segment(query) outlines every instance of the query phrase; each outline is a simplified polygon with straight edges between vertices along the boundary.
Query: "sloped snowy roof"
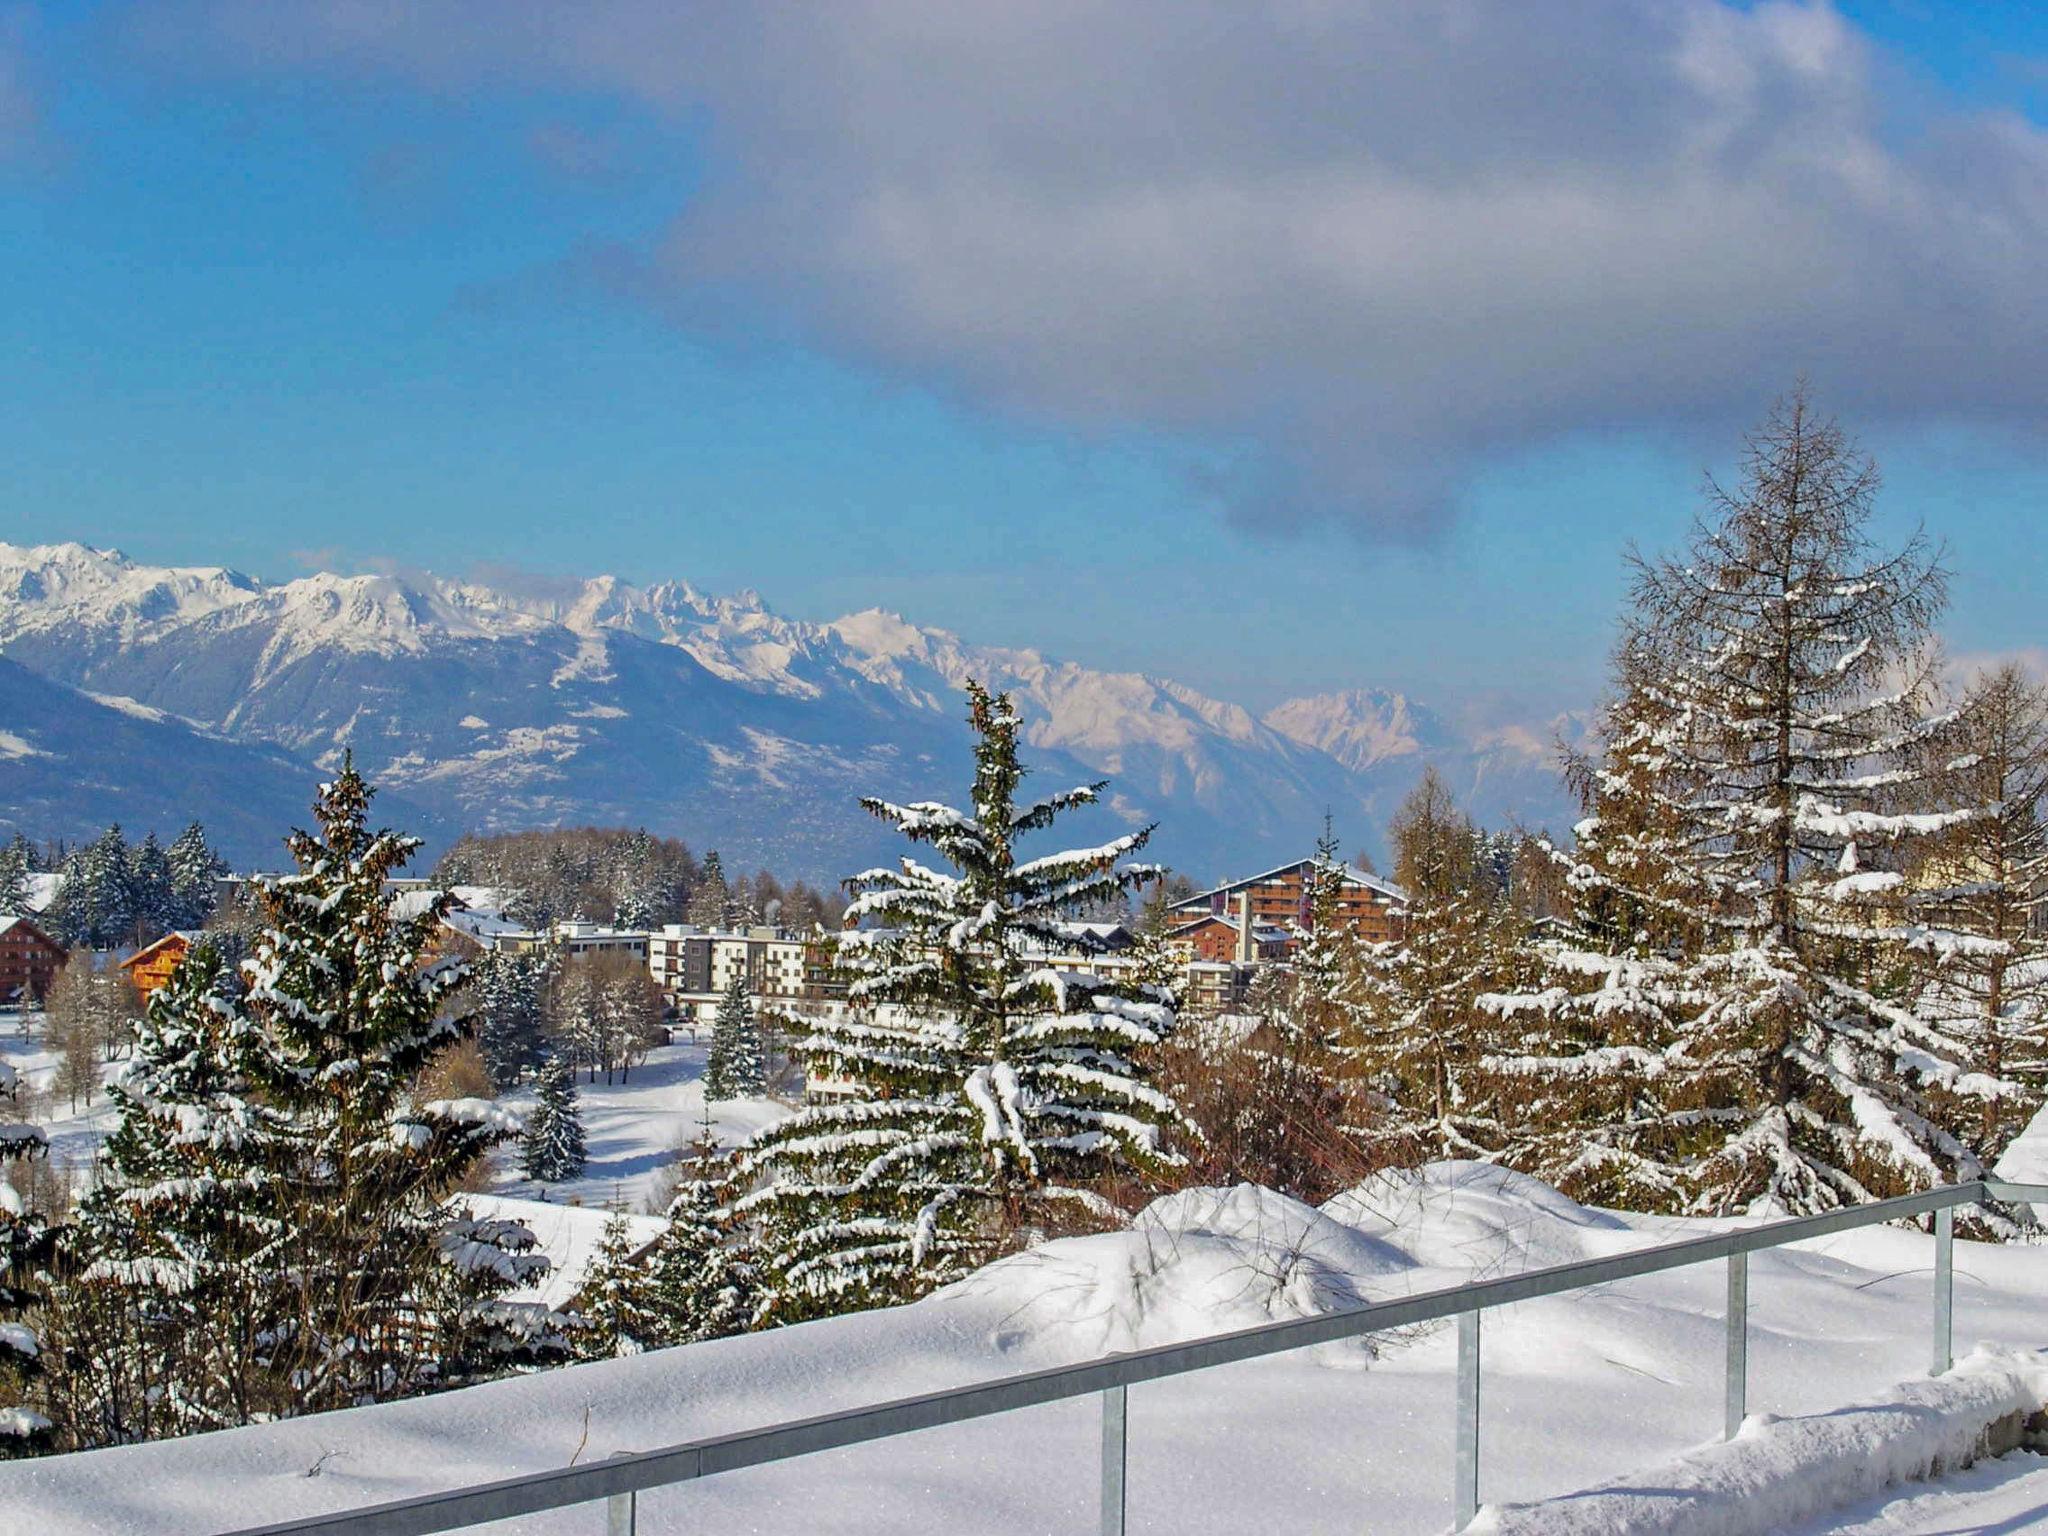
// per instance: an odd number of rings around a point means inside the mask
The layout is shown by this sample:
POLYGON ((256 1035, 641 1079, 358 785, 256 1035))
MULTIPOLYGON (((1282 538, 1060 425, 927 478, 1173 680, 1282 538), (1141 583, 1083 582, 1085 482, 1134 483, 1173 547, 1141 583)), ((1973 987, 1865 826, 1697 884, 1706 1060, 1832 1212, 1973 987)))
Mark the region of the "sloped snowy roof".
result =
MULTIPOLYGON (((1281 875, 1288 874, 1314 861, 1307 857, 1291 861, 1264 871, 1218 885, 1174 904, 1169 910, 1178 913, 1206 906, 1219 894, 1227 897, 1281 875)), ((1340 874, 1346 884, 1370 889, 1396 902, 1406 901, 1406 893, 1389 881, 1351 865, 1340 866, 1340 874)))

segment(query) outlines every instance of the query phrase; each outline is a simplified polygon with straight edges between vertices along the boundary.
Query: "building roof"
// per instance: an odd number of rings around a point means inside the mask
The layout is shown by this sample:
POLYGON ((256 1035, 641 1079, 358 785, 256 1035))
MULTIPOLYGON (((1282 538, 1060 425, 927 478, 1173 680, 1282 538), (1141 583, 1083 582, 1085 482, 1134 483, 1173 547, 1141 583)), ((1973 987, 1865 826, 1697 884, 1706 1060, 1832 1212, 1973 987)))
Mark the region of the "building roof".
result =
MULTIPOLYGON (((1218 885, 1172 905, 1168 910, 1177 913, 1207 906, 1218 894, 1227 897, 1281 875, 1288 874, 1313 862, 1312 856, 1294 860, 1259 873, 1218 885)), ((1345 884, 1371 889, 1392 901, 1406 901, 1406 893, 1392 883, 1349 864, 1338 866, 1345 884)))
POLYGON ((151 943, 137 950, 119 962, 119 968, 127 969, 135 966, 174 944, 187 949, 202 937, 201 930, 172 930, 151 943))
MULTIPOLYGON (((1227 913, 1203 912, 1190 921, 1178 925, 1168 931, 1168 938, 1184 935, 1211 922, 1218 923, 1234 932, 1240 931, 1240 925, 1235 916, 1227 913)), ((1289 943, 1295 936, 1291 931, 1270 923, 1255 923, 1253 933, 1254 941, 1260 943, 1289 943)))
POLYGON ((62 947, 55 938, 25 914, 9 914, 0 917, 0 934, 4 934, 18 927, 25 929, 61 952, 62 947))

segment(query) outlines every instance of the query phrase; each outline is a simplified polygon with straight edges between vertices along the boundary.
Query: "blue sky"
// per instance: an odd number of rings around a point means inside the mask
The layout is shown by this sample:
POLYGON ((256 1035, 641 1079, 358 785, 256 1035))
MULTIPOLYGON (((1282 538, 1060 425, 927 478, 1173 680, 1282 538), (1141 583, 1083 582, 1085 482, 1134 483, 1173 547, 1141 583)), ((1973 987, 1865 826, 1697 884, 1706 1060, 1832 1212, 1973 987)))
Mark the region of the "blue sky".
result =
POLYGON ((2038 644, 2048 484, 2040 237, 2048 226, 2048 17, 2029 6, 1725 7, 1685 3, 1470 8, 1499 35, 1349 22, 1303 46, 1287 7, 987 6, 972 32, 909 0, 685 33, 670 6, 478 7, 455 2, 270 8, 219 4, 0 6, 0 265, 8 338, 0 408, 0 539, 116 544, 141 558, 236 565, 270 577, 391 562, 453 573, 500 566, 759 589, 773 606, 814 619, 876 604, 983 639, 1163 673, 1252 705, 1339 686, 1398 686, 1451 705, 1555 709, 1597 689, 1627 539, 1668 544, 1696 507, 1702 469, 1727 470, 1738 430, 1803 368, 1884 463, 1888 528, 1924 521, 1954 547, 1953 647, 1991 651, 2038 644))

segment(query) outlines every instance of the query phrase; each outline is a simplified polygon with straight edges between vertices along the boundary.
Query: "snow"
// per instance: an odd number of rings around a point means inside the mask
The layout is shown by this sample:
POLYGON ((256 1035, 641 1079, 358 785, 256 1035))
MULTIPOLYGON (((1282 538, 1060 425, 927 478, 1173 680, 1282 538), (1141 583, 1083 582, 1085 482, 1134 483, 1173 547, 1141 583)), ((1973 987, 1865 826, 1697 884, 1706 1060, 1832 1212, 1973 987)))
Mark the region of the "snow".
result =
MULTIPOLYGON (((581 1179, 542 1186, 521 1177, 515 1147, 497 1156, 490 1193, 637 1213, 645 1211, 675 1153, 698 1136, 702 1125, 702 1077, 709 1044, 708 1029, 702 1041, 685 1039, 656 1049, 620 1083, 590 1082, 579 1073, 577 1089, 589 1160, 581 1179)), ((794 1107, 769 1098, 747 1098, 713 1103, 711 1121, 715 1140, 729 1148, 792 1112, 794 1107)), ((529 1084, 498 1101, 505 1108, 523 1116, 534 1104, 534 1089, 529 1084)))
POLYGON ((1843 1511, 1790 1532, 1788 1536, 1947 1536, 2010 1536, 2018 1532, 2048 1530, 2048 1459, 2033 1451, 2020 1451, 1980 1463, 1931 1485, 1915 1485, 1843 1511))
MULTIPOLYGON (((581 1288, 583 1277, 596 1256, 612 1212, 601 1206, 568 1204, 479 1193, 462 1196, 459 1201, 474 1218, 513 1222, 533 1233, 536 1252, 551 1261, 549 1271, 531 1283, 507 1292, 504 1299, 517 1304, 531 1304, 563 1311, 581 1288)), ((634 1247, 652 1243, 666 1227, 658 1216, 626 1214, 625 1218, 634 1247)))
POLYGON ((22 736, 10 731, 0 730, 0 761, 38 757, 47 757, 53 755, 35 746, 22 736))
MULTIPOLYGON (((1164 1342, 1723 1229, 1730 1223, 1618 1215, 1580 1207, 1536 1182, 1469 1163, 1374 1181, 1318 1210, 1256 1188, 1186 1192, 1155 1203, 1129 1231, 1045 1243, 911 1306, 513 1379, 421 1400, 63 1458, 0 1464, 0 1503, 20 1527, 53 1536, 145 1529, 177 1536, 311 1513, 563 1465, 1164 1342)), ((1752 1428, 1730 1453, 1698 1449, 1719 1438, 1724 1270, 1716 1263, 1485 1314, 1482 1497, 1525 1504, 1630 1477, 1629 1487, 1667 1486, 1687 1468, 1779 1457, 1790 1472, 1816 1449, 1830 1465, 1851 1421, 1763 1421, 1853 1408, 1931 1444, 1945 1433, 1952 1393, 1998 1395, 2010 1379, 2040 1380, 2034 1356, 1977 1357, 1943 1382, 1917 1381, 1925 1352, 1931 1240, 1891 1227, 1840 1234, 1750 1260, 1752 1428)), ((1450 1516, 1453 1331, 1438 1325, 1142 1385, 1130 1390, 1130 1510, 1134 1530, 1441 1532, 1450 1516)), ((1014 1533, 1093 1528, 1098 1405, 1084 1399, 649 1493, 638 1501, 641 1531, 1014 1533)), ((1955 1256, 1959 1336, 2031 1351, 2043 1342, 2048 1253, 1963 1242, 1955 1256)), ((595 1530, 603 1512, 581 1507, 507 1526, 525 1536, 595 1530)), ((2004 1487, 2044 1468, 2016 1460, 1955 1481, 1962 1490, 2004 1487)))
POLYGON ((2032 1416, 2048 1404, 2048 1355, 1984 1348, 1939 1379, 1908 1382, 1872 1401, 1801 1419, 1752 1416, 1734 1441, 1708 1446, 1668 1463, 1560 1499, 1490 1511, 1470 1528, 1480 1536, 1765 1536, 1905 1483, 1923 1481, 1967 1464, 1984 1451, 1987 1431, 1999 1421, 2032 1416))

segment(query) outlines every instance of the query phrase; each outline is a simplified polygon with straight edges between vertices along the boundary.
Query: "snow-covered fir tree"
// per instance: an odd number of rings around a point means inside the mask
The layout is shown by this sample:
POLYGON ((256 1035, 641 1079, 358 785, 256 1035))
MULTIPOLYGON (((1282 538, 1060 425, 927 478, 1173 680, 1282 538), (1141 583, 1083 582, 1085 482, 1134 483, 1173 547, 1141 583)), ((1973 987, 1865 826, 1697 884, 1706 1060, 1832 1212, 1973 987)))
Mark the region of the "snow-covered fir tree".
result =
POLYGON ((735 1335, 750 1328, 757 1304, 755 1277, 725 1203, 722 1184, 701 1167, 679 1185, 665 1214, 668 1224, 648 1257, 653 1283, 651 1302, 661 1320, 665 1343, 687 1343, 735 1335))
POLYGON ((1282 1031, 1322 1050, 1335 1049, 1358 1033, 1364 951, 1355 927, 1343 916, 1341 901, 1348 873, 1339 853, 1339 843, 1327 819, 1305 879, 1302 908, 1293 925, 1296 943, 1288 970, 1283 1007, 1274 1011, 1282 1031))
POLYGON ((1568 776, 1586 808, 1570 850, 1542 844, 1540 854, 1563 865, 1566 914, 1523 935, 1515 953, 1503 956, 1480 1007, 1497 1021, 1481 1064, 1502 1122, 1501 1160, 1586 1201, 1638 1209, 1672 1209, 1687 1203, 1689 1164, 1713 1145, 1712 1120, 1739 1090, 1726 1061, 1696 1062, 1683 1049, 1687 1023, 1705 1000, 1690 969, 1717 901, 1711 886, 1695 869, 1683 813, 1698 786, 1680 782, 1658 744, 1677 714, 1657 693, 1651 636, 1626 636, 1616 653, 1616 688, 1602 718, 1604 755, 1575 763, 1568 776))
POLYGON ((521 1168, 527 1178, 539 1183, 560 1183, 581 1177, 587 1162, 586 1140, 581 1120, 573 1067, 561 1057, 551 1057, 539 1068, 536 1105, 526 1120, 521 1149, 521 1168))
MULTIPOLYGON (((2038 1091, 1982 1068, 1972 1030, 1915 997, 1915 953, 1957 953, 1969 944, 1920 893, 1940 890, 1942 849, 1987 813, 1943 768, 1940 749, 1951 724, 1930 712, 1930 626, 1944 595, 1939 559, 1920 539, 1883 550, 1868 533, 1877 473, 1797 392, 1750 438, 1740 485, 1721 490, 1678 557, 1639 562, 1615 691, 1630 703, 1597 777, 1600 793, 1573 880, 1581 891, 1582 985, 1553 985, 1550 1050, 1579 1039, 1590 1062, 1639 1042, 1647 1055, 1628 1058, 1637 1189, 1671 1181, 1657 1202, 1704 1213, 1821 1210, 1980 1174, 2005 1125, 2027 1118, 2038 1091), (1572 1025, 1607 1011, 1597 1032, 1572 1025)), ((1584 1124, 1614 1118, 1614 1105, 1597 1094, 1583 1100, 1584 1124)), ((1526 989, 1513 1017, 1531 1018, 1526 989)))
POLYGON ((18 832, 14 840, 0 846, 0 918, 29 912, 29 878, 31 871, 30 849, 18 832))
POLYGON ((516 952, 498 949, 484 951, 472 963, 472 987, 479 1020, 477 1041, 496 1089, 504 1093, 536 1071, 547 1056, 547 997, 554 980, 555 959, 548 951, 516 952))
POLYGON ((48 1137, 39 1127, 12 1118, 0 1123, 0 1456, 31 1453, 47 1444, 52 1424, 29 1400, 43 1361, 44 1342, 28 1319, 40 1300, 57 1233, 5 1173, 48 1154, 48 1137))
POLYGON ((1491 1022, 1477 1000, 1491 989, 1494 966, 1502 947, 1502 904, 1482 862, 1480 836, 1432 767, 1407 797, 1390 826, 1397 886, 1405 893, 1397 912, 1402 937, 1366 949, 1347 1053, 1379 1099, 1379 1111, 1361 1132, 1382 1155, 1400 1164, 1496 1155, 1503 1143, 1504 1127, 1484 1077, 1491 1022))
POLYGON ((757 1096, 766 1091, 762 1040, 744 973, 735 973, 728 985, 716 1013, 704 1078, 704 1091, 707 1099, 720 1100, 757 1096))
POLYGON ((1147 841, 1149 828, 1096 847, 1019 859, 1017 841, 1052 825, 1061 812, 1095 801, 1102 785, 1082 786, 1019 807, 1018 718, 1009 700, 970 682, 970 721, 978 738, 971 809, 865 800, 865 808, 942 857, 950 873, 910 859, 852 877, 850 916, 869 926, 840 938, 857 1018, 819 1025, 801 1049, 812 1071, 848 1086, 846 1098, 809 1108, 760 1133, 738 1159, 738 1176, 762 1182, 736 1209, 762 1228, 763 1314, 780 1321, 912 1298, 977 1266, 1053 1206, 1115 1217, 1095 1185, 1111 1174, 1155 1168, 1167 1157, 1162 1134, 1182 1119, 1172 1100, 1149 1083, 1143 1059, 1173 1028, 1171 1000, 1125 995, 1093 974, 1051 971, 1040 957, 1090 942, 1063 921, 1076 907, 1123 893, 1158 871, 1123 861, 1147 841))
POLYGON ((597 1252, 593 1257, 571 1309, 577 1321, 569 1336, 576 1358, 585 1361, 625 1357, 663 1346, 663 1322, 653 1304, 653 1277, 647 1266, 635 1257, 640 1246, 624 1213, 614 1210, 607 1220, 597 1252))
POLYGON ((2011 1096, 2017 1086, 1971 1073, 1968 1041, 1914 1011, 1898 982, 1905 944, 1923 933, 1907 907, 1917 869, 1939 837, 1982 809, 1941 803, 1926 751, 1943 724, 1927 715, 1928 631, 1945 593, 1937 557, 1917 538, 1892 551, 1874 546, 1869 531, 1877 471, 1795 392, 1749 440, 1742 484, 1722 492, 1680 557, 1639 566, 1636 600, 1668 637, 1663 692, 1676 718, 1657 743, 1682 781, 1702 786, 1682 816, 1696 868, 1721 894, 1698 983, 1713 1000, 1689 1025, 1686 1051, 1701 1064, 1724 1062, 1745 1088, 1720 1144, 1698 1169, 1694 1202, 1701 1210, 1821 1209, 1979 1174, 1984 1164, 1972 1132, 1941 1112, 1928 1093, 2011 1096))
POLYGON ((347 758, 338 777, 322 787, 315 807, 318 833, 294 832, 287 844, 297 870, 263 887, 270 925, 246 965, 246 1001, 266 1047, 256 1061, 255 1090, 288 1122, 283 1161, 268 1168, 266 1198, 277 1201, 292 1244, 287 1320, 273 1357, 299 1412, 393 1396, 495 1369, 511 1343, 496 1296, 546 1268, 529 1232, 512 1222, 471 1220, 454 1203, 456 1188, 485 1153, 518 1133, 518 1121, 489 1100, 416 1101, 409 1085, 440 1055, 473 1034, 473 1020, 448 1011, 467 974, 460 962, 427 962, 451 898, 444 893, 412 916, 399 916, 386 883, 418 849, 419 839, 370 827, 371 788, 347 758))
POLYGON ((169 901, 172 917, 166 926, 183 929, 199 928, 210 920, 218 904, 218 880, 230 872, 230 865, 208 845, 202 825, 196 821, 187 826, 168 848, 169 901))
POLYGON ((132 897, 131 917, 138 937, 165 932, 179 925, 181 914, 173 897, 173 871, 168 855, 152 830, 131 852, 129 874, 132 897))
POLYGON ((290 1163, 291 1122, 254 1095, 263 1043, 215 949, 201 942, 154 995, 138 1032, 134 1059, 109 1088, 119 1118, 106 1141, 95 1186, 81 1203, 68 1243, 70 1261, 56 1310, 68 1363, 54 1407, 73 1445, 109 1444, 226 1427, 287 1410, 291 1399, 270 1358, 287 1324, 292 1227, 274 1193, 272 1169, 290 1163))

